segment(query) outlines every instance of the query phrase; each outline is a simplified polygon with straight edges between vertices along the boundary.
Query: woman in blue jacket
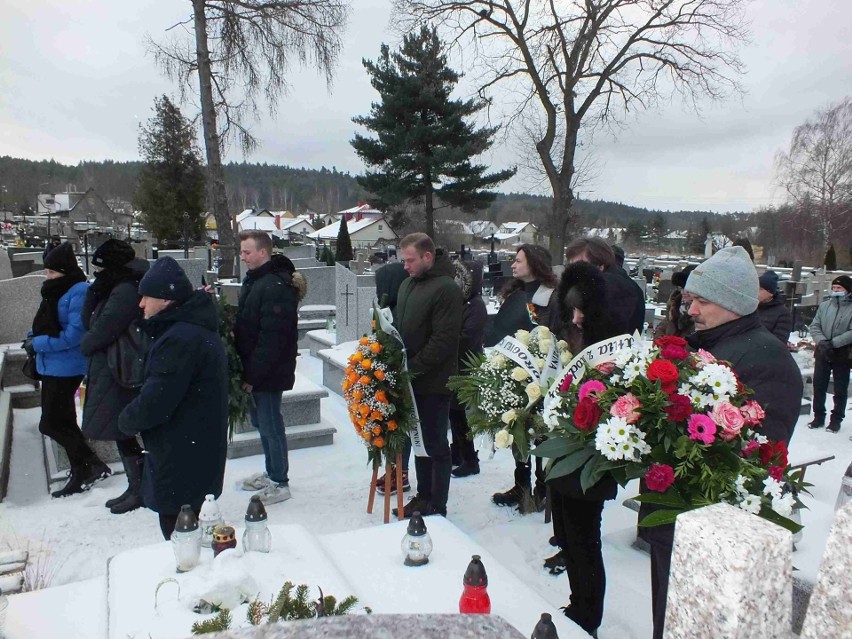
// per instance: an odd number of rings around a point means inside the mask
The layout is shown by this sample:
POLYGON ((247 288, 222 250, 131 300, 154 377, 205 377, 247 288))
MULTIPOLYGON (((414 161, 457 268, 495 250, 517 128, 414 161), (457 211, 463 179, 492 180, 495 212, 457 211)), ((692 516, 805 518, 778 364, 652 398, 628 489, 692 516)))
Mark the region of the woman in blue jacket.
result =
POLYGON ((71 244, 65 243, 49 252, 44 261, 46 279, 42 286, 42 301, 33 321, 32 330, 24 345, 28 353, 36 357, 37 370, 41 378, 41 393, 42 413, 38 430, 65 448, 71 467, 68 481, 63 488, 52 493, 53 497, 62 497, 87 490, 97 481, 111 474, 110 468, 99 459, 87 444, 77 423, 74 396, 85 374, 87 361, 80 351, 80 342, 85 330, 82 323, 81 313, 88 286, 85 275, 78 265, 71 244))

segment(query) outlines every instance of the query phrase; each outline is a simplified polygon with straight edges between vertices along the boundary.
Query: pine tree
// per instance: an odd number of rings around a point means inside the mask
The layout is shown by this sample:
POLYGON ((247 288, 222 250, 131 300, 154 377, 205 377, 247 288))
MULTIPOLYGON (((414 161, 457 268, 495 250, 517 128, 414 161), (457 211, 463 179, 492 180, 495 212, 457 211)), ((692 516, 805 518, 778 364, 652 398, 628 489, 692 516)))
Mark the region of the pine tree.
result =
POLYGON ((351 144, 369 169, 357 179, 360 185, 376 196, 378 206, 394 206, 407 202, 422 203, 425 210, 427 234, 434 237, 434 212, 437 201, 469 213, 487 208, 497 196, 486 189, 496 186, 513 176, 515 169, 486 174, 486 166, 472 163, 472 159, 491 147, 497 128, 475 128, 466 121, 485 107, 484 102, 473 100, 451 100, 450 95, 460 76, 448 66, 436 29, 423 26, 419 33, 406 34, 400 52, 391 53, 388 46, 383 44, 377 62, 363 61, 374 87, 379 93, 381 101, 372 105, 370 115, 352 119, 377 136, 370 138, 356 134, 351 144))
POLYGON ((336 244, 336 249, 335 258, 337 262, 347 262, 354 259, 354 254, 348 230, 346 215, 342 215, 341 218, 336 244))
POLYGON ((835 250, 833 244, 830 244, 828 249, 825 255, 824 262, 825 268, 829 271, 833 271, 837 270, 837 259, 835 250))
POLYGON ((189 215, 187 232, 193 237, 200 237, 204 201, 204 173, 195 143, 196 138, 193 126, 166 95, 154 100, 154 116, 144 125, 140 125, 139 150, 145 161, 140 173, 134 198, 134 206, 142 211, 142 223, 158 240, 175 239, 181 238, 184 231, 184 213, 189 215))

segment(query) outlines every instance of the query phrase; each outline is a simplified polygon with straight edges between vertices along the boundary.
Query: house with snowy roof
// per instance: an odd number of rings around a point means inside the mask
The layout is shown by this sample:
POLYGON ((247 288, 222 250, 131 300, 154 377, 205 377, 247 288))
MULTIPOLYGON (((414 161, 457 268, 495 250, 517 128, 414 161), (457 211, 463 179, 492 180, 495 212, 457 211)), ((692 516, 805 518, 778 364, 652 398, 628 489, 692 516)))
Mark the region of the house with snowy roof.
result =
MULTIPOLYGON (((347 228, 353 248, 369 248, 397 242, 400 237, 390 227, 383 216, 377 217, 370 216, 359 219, 347 219, 347 228)), ((340 227, 341 221, 339 220, 308 234, 308 238, 317 242, 330 243, 336 242, 340 227)))
MULTIPOLYGON (((506 222, 501 224, 497 232, 493 234, 494 242, 506 246, 516 246, 522 244, 535 244, 543 241, 536 226, 528 222, 506 222)), ((484 240, 491 240, 491 233, 487 236, 481 238, 484 240)))

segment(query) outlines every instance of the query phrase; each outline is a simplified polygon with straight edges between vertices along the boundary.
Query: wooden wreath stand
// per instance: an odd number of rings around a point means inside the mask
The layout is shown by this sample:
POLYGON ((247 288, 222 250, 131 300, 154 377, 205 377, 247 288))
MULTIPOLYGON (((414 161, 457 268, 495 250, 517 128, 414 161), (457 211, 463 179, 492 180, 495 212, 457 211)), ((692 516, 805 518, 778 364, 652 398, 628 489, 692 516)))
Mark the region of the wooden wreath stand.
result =
MULTIPOLYGON (((404 513, 402 483, 402 454, 398 453, 395 460, 395 476, 397 488, 397 511, 399 520, 404 520, 404 513)), ((389 523, 390 519, 391 505, 391 479, 393 466, 389 461, 386 465, 385 480, 384 503, 384 523, 389 523)), ((368 503, 367 510, 368 514, 372 514, 377 489, 378 477, 378 473, 381 463, 380 458, 374 462, 368 503)))

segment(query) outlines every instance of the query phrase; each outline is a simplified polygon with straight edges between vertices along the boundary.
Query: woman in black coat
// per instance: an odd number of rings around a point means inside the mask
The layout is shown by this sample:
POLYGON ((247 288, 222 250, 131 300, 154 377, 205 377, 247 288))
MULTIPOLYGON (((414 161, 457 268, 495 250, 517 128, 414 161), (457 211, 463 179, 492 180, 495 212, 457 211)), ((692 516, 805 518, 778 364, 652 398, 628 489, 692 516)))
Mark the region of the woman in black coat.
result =
MULTIPOLYGON (((583 493, 580 482, 582 467, 569 475, 550 481, 554 534, 569 580, 571 592, 569 605, 564 608, 564 614, 593 636, 602 621, 605 589, 605 573, 601 547, 601 523, 604 501, 616 498, 617 484, 610 478, 603 479, 583 493)), ((574 352, 623 332, 619 327, 619 322, 611 319, 607 300, 607 281, 600 269, 589 263, 580 261, 569 264, 563 272, 558 292, 560 327, 557 336, 568 341, 574 352)))
POLYGON ((143 452, 136 438, 125 435, 118 429, 118 417, 124 407, 136 397, 138 390, 127 388, 118 383, 108 363, 108 351, 128 330, 132 324, 142 318, 139 303, 138 284, 149 268, 147 260, 136 258, 132 245, 119 240, 109 239, 96 250, 91 263, 99 269, 92 284, 88 289, 82 312, 82 322, 87 331, 81 340, 80 350, 88 359, 86 398, 83 409, 82 433, 90 440, 115 441, 128 481, 128 486, 124 493, 107 501, 105 505, 114 515, 129 512, 143 506, 140 488, 143 459, 143 452))

